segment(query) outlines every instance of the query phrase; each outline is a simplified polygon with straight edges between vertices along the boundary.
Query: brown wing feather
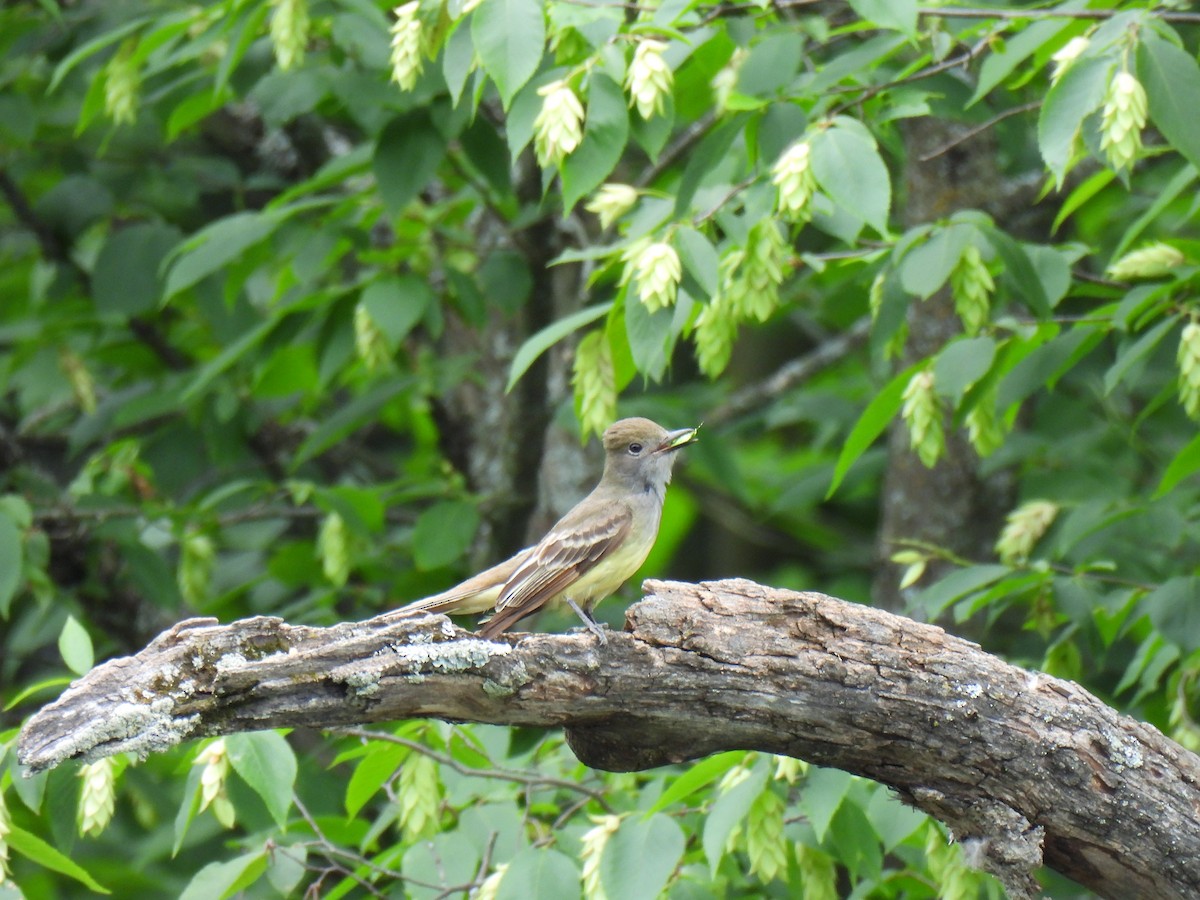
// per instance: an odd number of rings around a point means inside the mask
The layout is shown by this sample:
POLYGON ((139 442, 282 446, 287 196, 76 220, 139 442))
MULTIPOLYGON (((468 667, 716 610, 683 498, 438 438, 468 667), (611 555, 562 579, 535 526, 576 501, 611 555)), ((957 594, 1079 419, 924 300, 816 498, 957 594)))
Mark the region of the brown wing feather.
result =
POLYGON ((611 506, 600 520, 590 516, 586 527, 578 530, 565 521, 548 534, 519 568, 515 571, 502 591, 496 605, 496 613, 481 629, 480 634, 485 637, 492 637, 503 632, 521 619, 535 612, 551 600, 565 592, 570 586, 621 545, 630 529, 633 517, 632 510, 623 502, 611 506))

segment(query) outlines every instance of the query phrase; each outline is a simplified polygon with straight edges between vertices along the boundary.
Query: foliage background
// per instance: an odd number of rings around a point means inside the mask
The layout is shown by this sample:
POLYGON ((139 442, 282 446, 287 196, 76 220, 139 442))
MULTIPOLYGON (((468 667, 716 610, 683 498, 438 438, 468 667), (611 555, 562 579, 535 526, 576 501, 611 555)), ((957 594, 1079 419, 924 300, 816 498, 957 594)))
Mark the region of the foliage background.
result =
MULTIPOLYGON (((1069 678, 1193 748, 1200 633, 1195 604, 1200 332, 1195 326, 1200 85, 1195 14, 1166 3, 1084 1, 1030 11, 874 1, 735 4, 421 0, 392 11, 370 0, 227 0, 209 3, 48 1, 0 7, 0 461, 0 696, 0 896, 282 896, 679 897, 999 897, 931 823, 849 774, 743 753, 631 776, 585 771, 552 733, 408 721, 378 734, 246 734, 156 757, 22 778, 12 745, 20 720, 95 660, 132 652, 183 617, 273 614, 313 624, 367 616, 434 591, 527 543, 591 486, 597 453, 579 442, 619 413, 706 427, 678 474, 648 573, 695 579, 734 574, 937 618, 1011 660, 1069 678), (605 181, 628 189, 595 199, 605 181)), ((1046 874, 1055 897, 1076 895, 1046 874)), ((600 609, 619 625, 621 602, 600 609)))

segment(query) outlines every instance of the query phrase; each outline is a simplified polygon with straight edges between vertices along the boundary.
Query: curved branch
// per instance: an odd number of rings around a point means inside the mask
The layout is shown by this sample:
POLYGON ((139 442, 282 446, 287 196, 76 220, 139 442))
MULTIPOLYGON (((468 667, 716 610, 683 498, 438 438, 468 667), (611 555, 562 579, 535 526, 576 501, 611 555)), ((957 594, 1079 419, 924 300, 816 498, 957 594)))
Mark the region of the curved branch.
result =
POLYGON ((513 636, 505 642, 480 640, 437 615, 388 616, 326 628, 290 626, 279 619, 260 617, 223 626, 210 619, 189 620, 166 632, 136 656, 108 661, 30 719, 20 737, 20 758, 34 769, 125 751, 144 755, 193 737, 276 726, 332 727, 421 716, 502 724, 562 726, 575 755, 592 767, 620 771, 639 770, 731 749, 751 749, 790 755, 866 776, 895 788, 905 800, 945 821, 979 864, 1002 877, 1014 897, 1033 896, 1032 870, 1044 863, 1105 897, 1180 898, 1200 896, 1200 759, 1153 728, 1117 713, 1075 684, 1017 668, 936 627, 821 595, 770 589, 742 579, 700 584, 647 581, 648 596, 629 610, 626 630, 601 647, 590 634, 513 636))

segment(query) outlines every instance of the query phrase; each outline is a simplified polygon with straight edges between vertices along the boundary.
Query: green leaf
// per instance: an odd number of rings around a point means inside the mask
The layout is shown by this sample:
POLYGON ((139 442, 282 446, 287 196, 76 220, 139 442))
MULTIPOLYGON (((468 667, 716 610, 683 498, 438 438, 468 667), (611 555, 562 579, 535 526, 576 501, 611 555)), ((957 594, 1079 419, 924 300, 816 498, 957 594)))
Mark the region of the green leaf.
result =
POLYGON ((940 289, 949 278, 976 230, 971 226, 960 224, 953 224, 935 230, 925 242, 913 248, 906 254, 900 267, 900 280, 905 290, 914 295, 927 299, 940 289))
POLYGON ((167 300, 223 268, 270 235, 279 224, 279 220, 271 214, 255 212, 241 212, 217 220, 180 244, 169 256, 170 264, 163 300, 167 300))
POLYGON ((1177 317, 1166 317, 1131 344, 1127 343, 1120 348, 1116 360, 1104 375, 1105 395, 1110 394, 1130 373, 1136 365, 1152 352, 1178 321, 1177 317))
POLYGON ((747 751, 727 751, 707 758, 690 766, 687 770, 672 780, 669 786, 647 812, 648 816, 683 800, 714 781, 731 768, 745 759, 747 751))
POLYGON ((393 351, 399 347, 400 343, 423 317, 430 305, 437 301, 425 280, 410 274, 398 275, 387 275, 372 282, 362 291, 361 302, 373 321, 379 328, 393 351))
POLYGON ((582 143, 563 163, 561 172, 564 213, 569 213, 580 198, 592 192, 611 173, 624 152, 629 133, 629 117, 624 94, 620 85, 604 75, 594 75, 589 82, 585 130, 582 143))
MULTIPOLYGON (((655 381, 661 380, 669 362, 669 345, 673 345, 677 333, 674 329, 677 309, 673 307, 660 309, 651 314, 638 299, 627 297, 625 308, 626 335, 630 352, 638 372, 655 381)), ((680 289, 677 303, 685 302, 685 293, 680 289)))
POLYGON ((40 838, 14 825, 10 825, 10 829, 5 839, 9 848, 43 867, 67 876, 83 884, 96 893, 107 894, 112 893, 92 877, 87 871, 40 838))
POLYGON ((182 234, 173 226, 156 223, 138 223, 111 233, 100 250, 91 279, 92 295, 99 313, 109 315, 133 316, 151 311, 158 307, 163 293, 162 263, 172 248, 179 244, 182 234))
POLYGON ((911 37, 916 37, 918 10, 916 0, 849 0, 849 4, 859 17, 882 28, 897 30, 911 37))
POLYGON ((1183 480, 1200 470, 1200 434, 1190 440, 1172 459, 1166 469, 1153 495, 1157 499, 1170 491, 1183 480))
POLYGON ((418 570, 426 571, 443 567, 460 558, 469 548, 479 524, 479 514, 474 504, 463 501, 444 501, 423 511, 418 518, 412 534, 412 550, 414 562, 418 570))
POLYGON ((830 768, 814 768, 808 773, 801 790, 798 806, 805 815, 818 841, 823 841, 831 823, 853 781, 853 776, 846 772, 830 768))
POLYGON ((0 617, 7 618, 12 600, 23 581, 22 574, 24 555, 22 532, 8 511, 0 508, 0 617))
POLYGON ((563 898, 579 896, 579 870, 574 861, 559 851, 544 847, 526 847, 512 858, 496 892, 496 900, 559 900, 563 898))
POLYGON ((935 387, 938 393, 950 399, 956 407, 966 391, 989 371, 996 354, 996 341, 990 337, 984 336, 957 340, 947 345, 938 355, 934 364, 935 387))
POLYGON ((276 731, 261 731, 231 735, 225 739, 231 767, 262 799, 268 810, 280 828, 285 828, 291 804, 297 769, 295 754, 286 739, 276 731))
POLYGON ((682 830, 675 820, 662 814, 657 814, 648 819, 634 816, 625 818, 604 846, 600 861, 600 881, 606 896, 626 900, 655 900, 665 888, 685 850, 686 840, 682 830))
POLYGON ((885 852, 890 851, 912 834, 929 820, 926 814, 903 803, 881 785, 877 785, 865 809, 866 814, 883 845, 885 852))
POLYGON ((510 370, 506 392, 510 392, 520 378, 539 357, 544 352, 566 336, 608 314, 615 304, 611 301, 600 305, 588 307, 549 325, 540 330, 525 341, 514 356, 510 370))
POLYGON ((1200 604, 1196 601, 1200 593, 1200 578, 1193 576, 1180 576, 1168 580, 1145 597, 1142 602, 1155 628, 1167 642, 1179 646, 1185 654, 1200 649, 1200 604))
POLYGON ((1003 578, 1012 571, 1007 566, 997 564, 972 566, 956 570, 921 592, 912 605, 913 611, 920 614, 926 622, 936 619, 946 607, 963 597, 975 592, 1003 578))
POLYGON ((359 762, 347 785, 345 795, 345 806, 348 817, 354 818, 363 807, 395 773, 400 763, 411 751, 407 746, 379 741, 369 745, 367 753, 359 762))
POLYGON ((201 781, 205 766, 193 764, 189 767, 183 792, 183 797, 174 821, 174 834, 172 856, 177 856, 182 846, 188 831, 199 812, 201 803, 201 781))
POLYGON ((1049 19, 1032 23, 988 53, 981 64, 975 91, 965 107, 970 108, 1004 80, 1023 62, 1053 40, 1062 32, 1073 25, 1070 18, 1049 19))
POLYGON ((93 645, 89 634, 73 615, 68 615, 58 638, 58 648, 63 659, 69 669, 79 675, 85 674, 93 667, 94 661, 93 645))
MULTIPOLYGON (((112 30, 104 32, 97 37, 85 43, 70 53, 57 65, 45 90, 46 95, 51 94, 68 74, 81 62, 108 46, 118 42, 128 35, 136 31, 146 24, 155 21, 155 16, 143 16, 130 21, 112 30)), ((104 82, 101 77, 94 80, 104 82)))
POLYGON ((712 805, 708 815, 704 821, 702 843, 705 855, 709 863, 710 873, 714 876, 725 853, 729 837, 745 818, 755 800, 766 784, 767 772, 764 766, 757 764, 743 781, 722 793, 712 805))
POLYGON ((1139 29, 1140 42, 1137 54, 1137 66, 1138 76, 1146 91, 1150 118, 1167 139, 1193 166, 1200 168, 1200 118, 1196 115, 1200 107, 1200 65, 1192 55, 1154 32, 1151 28, 1139 29))
POLYGON ((360 396, 337 408, 335 412, 322 419, 316 429, 307 437, 294 454, 290 462, 291 466, 295 468, 342 440, 358 429, 376 421, 379 411, 395 397, 411 389, 414 381, 413 375, 405 377, 385 379, 360 396))
POLYGON ((453 104, 457 106, 475 61, 473 40, 471 34, 471 29, 464 24, 458 24, 450 34, 445 43, 442 56, 443 76, 453 104))
POLYGON ((1048 317, 1053 313, 1040 276, 1023 244, 999 229, 987 229, 987 240, 1004 262, 1004 278, 1011 282, 1014 294, 1033 312, 1040 317, 1048 317))
POLYGON ((191 880, 180 896, 180 900, 223 900, 257 880, 266 870, 268 862, 266 851, 258 850, 224 862, 212 862, 203 867, 191 880))
POLYGON ((446 153, 446 140, 434 125, 427 111, 419 110, 395 118, 385 126, 378 139, 373 162, 373 166, 381 197, 388 210, 398 216, 432 179, 446 153))
POLYGON ((676 228, 674 235, 674 243, 685 271, 690 275, 709 297, 715 296, 719 288, 719 255, 712 243, 702 232, 687 226, 676 228))
POLYGON ((851 466, 885 430, 901 406, 903 393, 919 364, 906 369, 898 374, 880 391, 875 395, 856 423, 843 445, 836 464, 826 499, 834 494, 851 466))
POLYGON ((496 84, 506 111, 516 94, 537 70, 542 58, 546 36, 543 4, 537 0, 488 0, 472 13, 471 32, 476 52, 484 70, 496 84))
POLYGON ((1038 125, 1038 145, 1042 156, 1060 188, 1071 163, 1075 147, 1077 134, 1085 118, 1098 109, 1103 103, 1113 62, 1104 58, 1082 58, 1075 61, 1049 91, 1040 111, 1038 125))
POLYGON ((891 188, 889 174, 874 142, 857 129, 835 126, 817 134, 812 140, 811 153, 812 171, 818 184, 834 203, 855 219, 865 222, 882 235, 887 235, 887 222, 891 199, 891 188))

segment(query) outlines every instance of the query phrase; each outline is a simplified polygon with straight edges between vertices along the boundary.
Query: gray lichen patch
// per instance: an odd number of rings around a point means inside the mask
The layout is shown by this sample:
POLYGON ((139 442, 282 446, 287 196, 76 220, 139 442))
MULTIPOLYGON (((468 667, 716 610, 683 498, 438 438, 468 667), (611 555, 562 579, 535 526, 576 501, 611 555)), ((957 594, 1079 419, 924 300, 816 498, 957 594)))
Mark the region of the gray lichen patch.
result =
POLYGON ((337 667, 330 673, 333 681, 345 684, 357 697, 369 697, 379 691, 381 679, 385 677, 403 678, 411 683, 421 683, 428 675, 443 675, 480 669, 494 658, 510 654, 512 649, 509 645, 471 638, 461 640, 430 643, 391 644, 374 656, 337 667))
POLYGON ((199 723, 199 715, 174 717, 175 702, 168 698, 161 698, 151 703, 120 702, 95 713, 69 731, 50 748, 45 748, 33 762, 36 769, 52 767, 71 759, 89 761, 123 752, 130 752, 142 760, 152 753, 167 749, 190 737, 199 723))

